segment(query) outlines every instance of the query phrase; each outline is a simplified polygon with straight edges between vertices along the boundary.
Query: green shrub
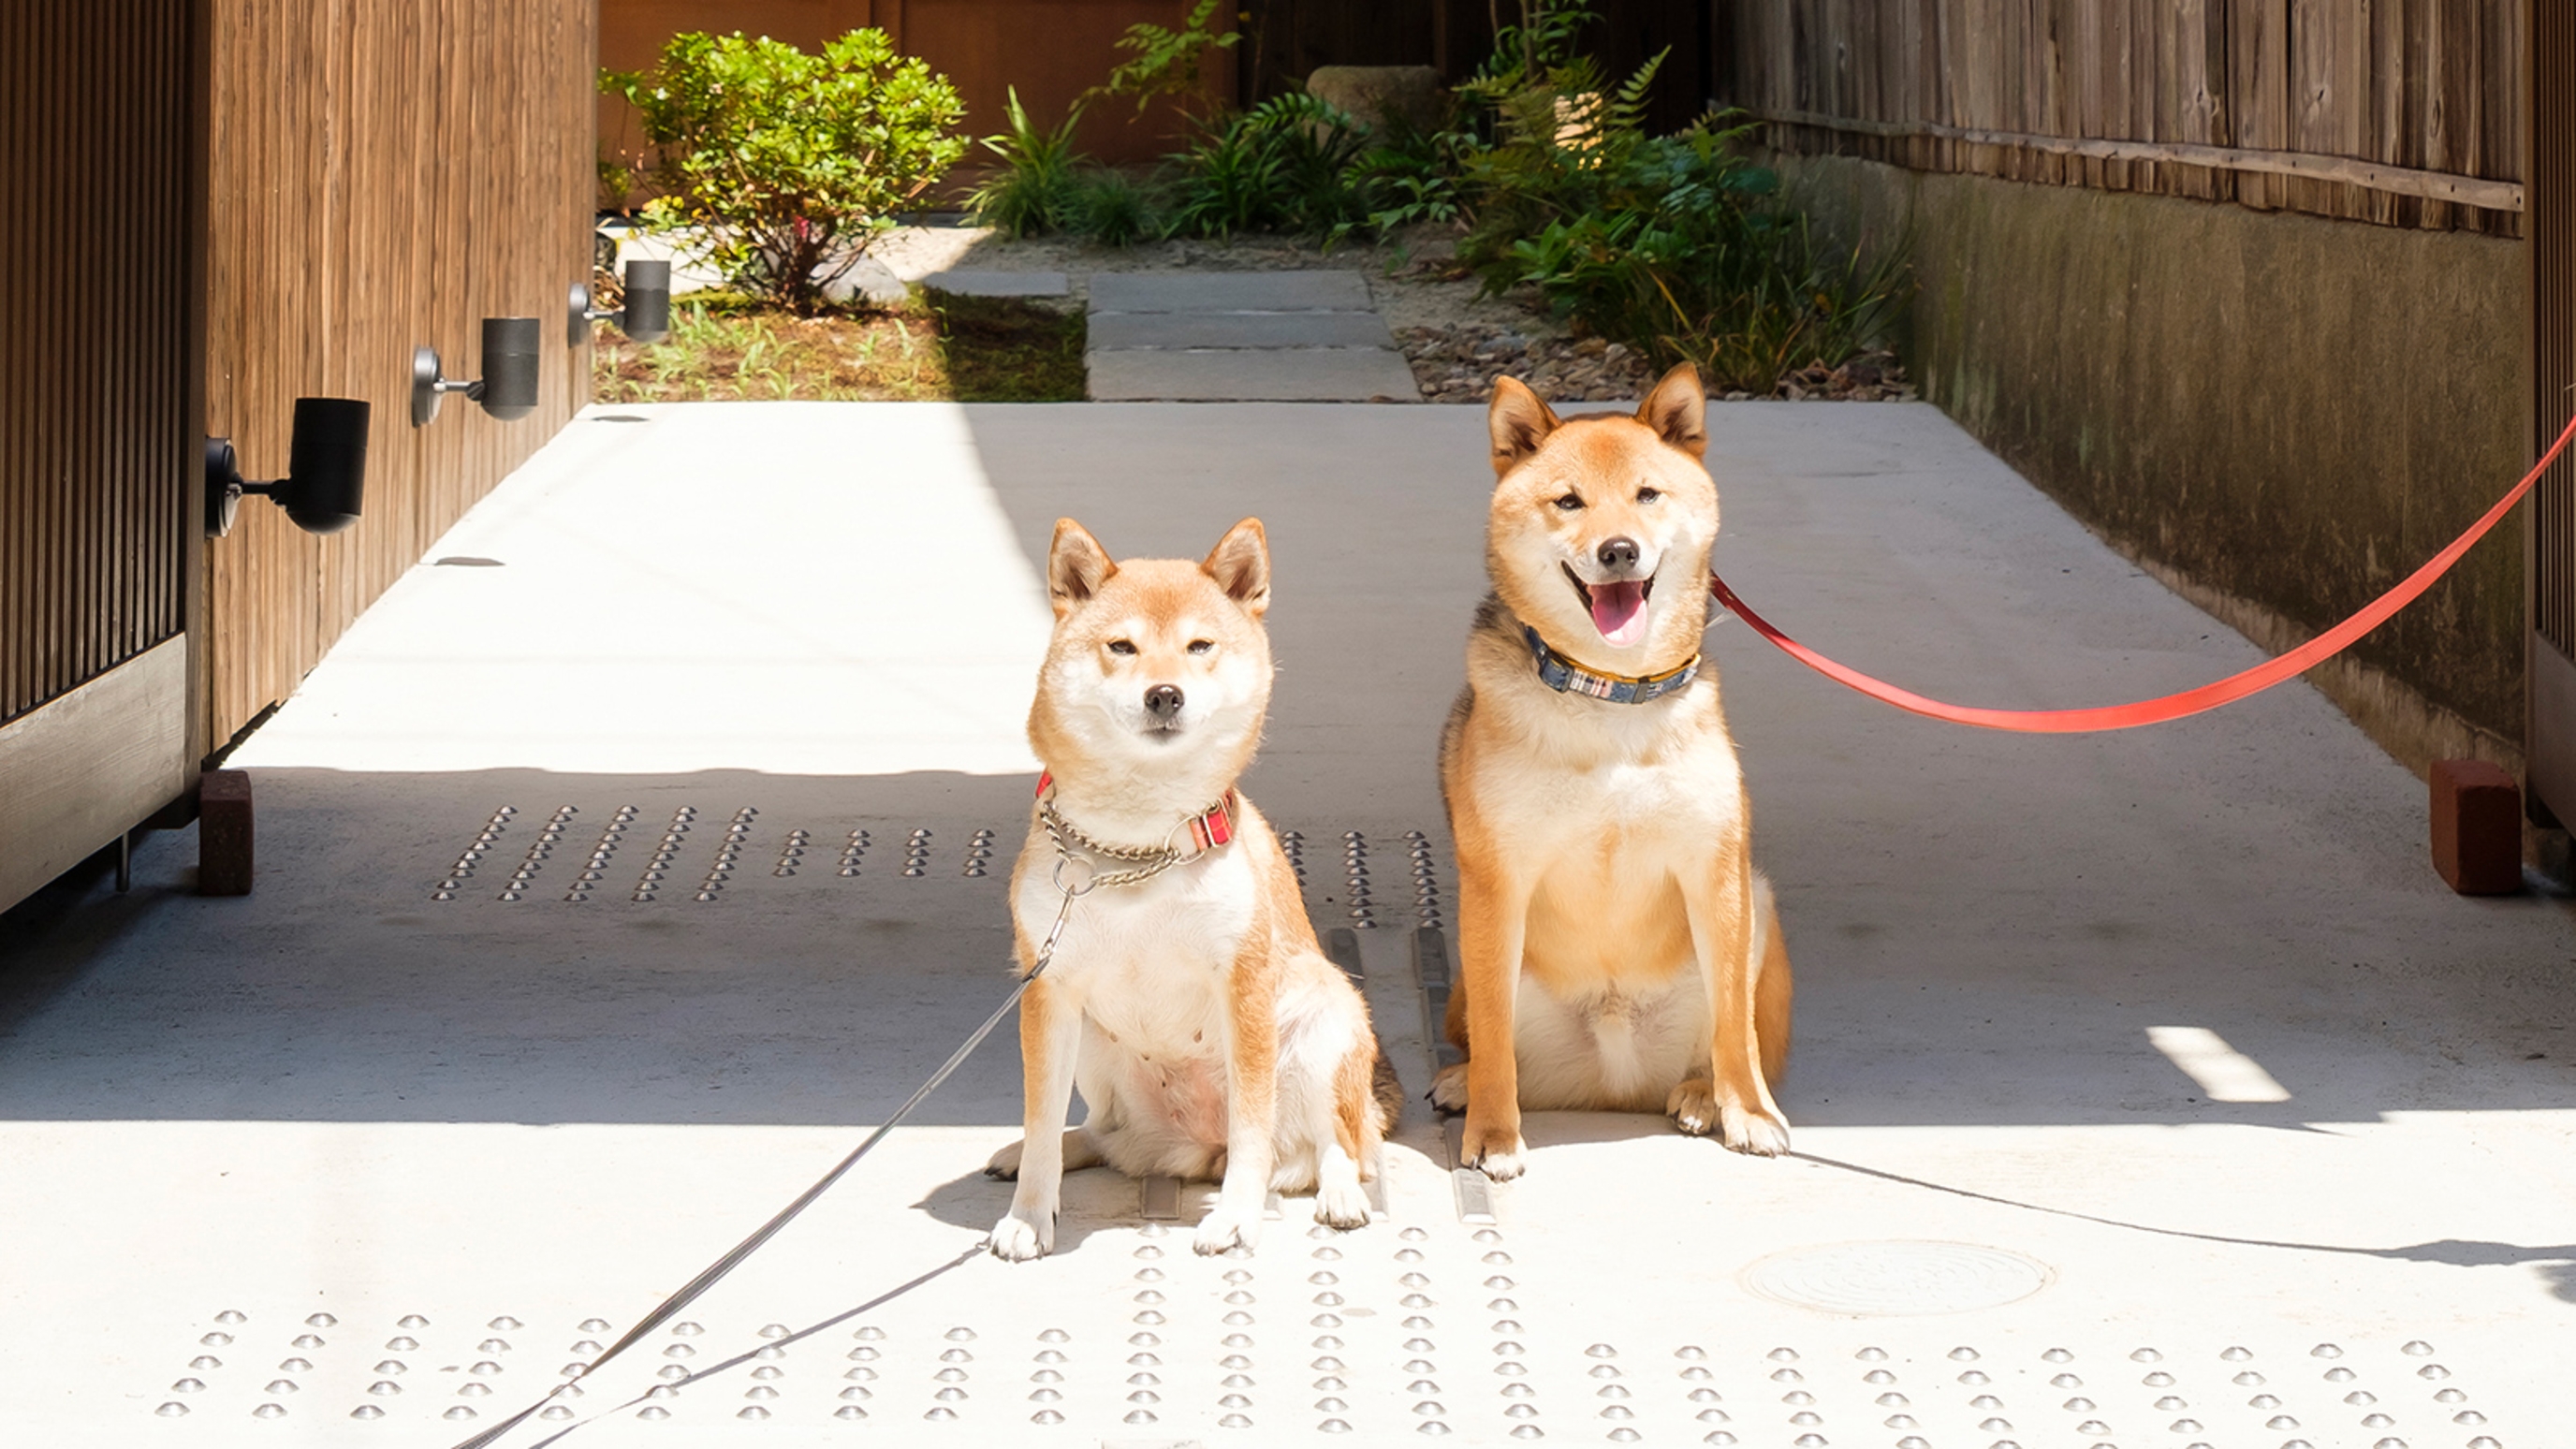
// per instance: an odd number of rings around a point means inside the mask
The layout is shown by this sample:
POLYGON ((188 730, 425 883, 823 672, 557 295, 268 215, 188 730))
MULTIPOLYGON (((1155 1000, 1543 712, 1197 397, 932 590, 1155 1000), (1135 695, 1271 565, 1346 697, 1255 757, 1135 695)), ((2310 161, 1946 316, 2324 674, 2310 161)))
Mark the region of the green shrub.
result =
POLYGON ((1621 149, 1617 172, 1600 178, 1597 206, 1556 216, 1490 264, 1487 281, 1534 285, 1561 315, 1650 353, 1659 363, 1692 360, 1712 387, 1769 393, 1783 373, 1814 360, 1832 366, 1887 342, 1911 289, 1899 246, 1882 262, 1819 250, 1804 214, 1778 204, 1774 174, 1745 161, 1735 148, 1743 130, 1702 125, 1676 137, 1642 138, 1621 149))
POLYGON ((827 43, 819 56, 770 39, 688 33, 673 36, 650 71, 601 73, 601 87, 638 108, 646 138, 658 151, 646 177, 658 193, 645 209, 649 222, 704 228, 706 253, 738 281, 802 312, 822 304, 822 289, 855 263, 875 234, 892 224, 892 215, 936 183, 963 152, 965 141, 950 133, 964 109, 953 87, 919 60, 899 57, 882 30, 861 29, 827 43))
POLYGON ((1203 57, 1234 47, 1241 39, 1240 32, 1213 33, 1209 28, 1218 0, 1200 0, 1178 31, 1144 22, 1130 25, 1114 47, 1132 52, 1132 58, 1113 68, 1105 82, 1084 96, 1133 97, 1140 117, 1156 96, 1168 96, 1202 115, 1213 113, 1217 103, 1204 90, 1202 70, 1203 57))
POLYGON ((1480 144, 1472 131, 1452 124, 1424 130, 1402 116, 1389 116, 1372 144, 1351 160, 1343 174, 1355 197, 1356 218, 1339 224, 1327 239, 1337 242, 1359 232, 1382 237, 1409 225, 1453 223, 1462 217, 1465 197, 1461 181, 1466 159, 1480 144))
POLYGON ((1089 168, 1078 175, 1062 228, 1099 245, 1124 247, 1159 233, 1161 225, 1154 195, 1123 172, 1108 168, 1089 168))

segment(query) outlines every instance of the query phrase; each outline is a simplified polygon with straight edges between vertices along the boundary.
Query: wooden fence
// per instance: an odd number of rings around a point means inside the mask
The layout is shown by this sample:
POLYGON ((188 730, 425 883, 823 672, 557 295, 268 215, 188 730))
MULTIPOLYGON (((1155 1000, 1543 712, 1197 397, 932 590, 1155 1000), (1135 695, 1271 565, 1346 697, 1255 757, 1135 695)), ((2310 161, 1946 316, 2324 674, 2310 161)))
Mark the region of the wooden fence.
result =
POLYGON ((1975 173, 2035 182, 2188 196, 2405 227, 2519 235, 2523 207, 2522 0, 1714 0, 1720 11, 1723 99, 1768 122, 1771 142, 1787 151, 1852 154, 1919 170, 1975 173))
POLYGON ((588 0, 213 0, 209 44, 205 432, 234 439, 246 475, 271 478, 285 472, 293 399, 305 395, 353 396, 374 404, 365 517, 344 533, 320 538, 297 531, 278 508, 252 501, 231 536, 206 543, 210 739, 219 744, 289 692, 347 626, 476 500, 552 435, 589 396, 588 348, 565 345, 565 291, 591 268, 594 13, 588 0), (543 322, 542 401, 533 418, 501 424, 458 397, 425 429, 408 422, 409 363, 416 344, 437 347, 451 377, 478 377, 479 320, 486 316, 535 316, 543 322))

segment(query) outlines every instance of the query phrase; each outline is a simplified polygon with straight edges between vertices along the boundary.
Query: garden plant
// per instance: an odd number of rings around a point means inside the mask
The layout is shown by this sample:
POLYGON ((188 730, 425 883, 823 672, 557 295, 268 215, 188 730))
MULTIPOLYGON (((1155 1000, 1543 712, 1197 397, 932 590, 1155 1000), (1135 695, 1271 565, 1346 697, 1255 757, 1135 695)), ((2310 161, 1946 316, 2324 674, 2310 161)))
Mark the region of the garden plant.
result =
POLYGON ((857 263, 869 241, 943 177, 968 144, 954 132, 964 108, 952 85, 918 59, 898 56, 884 31, 862 28, 827 43, 817 55, 773 39, 691 32, 672 36, 652 68, 635 72, 602 71, 601 88, 632 103, 656 155, 636 178, 653 192, 643 216, 653 227, 690 227, 706 255, 742 287, 804 314, 821 309, 829 287, 857 263))
MULTIPOLYGON (((1116 246, 1150 236, 1222 237, 1252 230, 1307 235, 1327 244, 1410 234, 1428 225, 1457 231, 1457 258, 1493 294, 1527 289, 1579 331, 1621 342, 1661 363, 1694 361, 1713 388, 1769 394, 1798 368, 1831 369, 1890 346, 1911 287, 1902 244, 1878 258, 1825 246, 1770 172, 1747 157, 1751 127, 1715 112, 1674 134, 1652 135, 1644 118, 1661 57, 1614 81, 1580 46, 1593 17, 1589 0, 1521 0, 1519 23, 1501 27, 1487 62, 1454 92, 1447 121, 1428 130, 1393 118, 1373 129, 1309 94, 1286 93, 1239 112, 1207 101, 1191 109, 1192 138, 1145 181, 1087 161, 1073 143, 1080 106, 1057 127, 1040 126, 1013 100, 1010 132, 984 141, 1003 163, 972 200, 979 219, 1015 235, 1057 232, 1116 246)), ((1204 29, 1211 7, 1203 4, 1183 32, 1157 31, 1158 53, 1194 56, 1215 40, 1189 45, 1173 36, 1204 29)), ((1167 94, 1184 83, 1176 65, 1159 73, 1167 94)))

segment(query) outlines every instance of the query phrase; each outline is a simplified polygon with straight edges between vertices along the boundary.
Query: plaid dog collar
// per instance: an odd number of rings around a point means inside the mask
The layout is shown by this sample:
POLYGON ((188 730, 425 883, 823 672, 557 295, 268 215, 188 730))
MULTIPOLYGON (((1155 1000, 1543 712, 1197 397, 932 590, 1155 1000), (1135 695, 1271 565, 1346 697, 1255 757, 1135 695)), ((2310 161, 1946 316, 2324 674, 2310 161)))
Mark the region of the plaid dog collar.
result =
MULTIPOLYGON (((1219 800, 1202 812, 1189 818, 1184 823, 1198 854, 1228 844, 1234 839, 1233 817, 1239 808, 1237 792, 1230 788, 1219 800)), ((1053 785, 1051 773, 1042 769, 1035 793, 1037 798, 1044 799, 1053 785)))
POLYGON ((1681 690, 1693 683, 1702 661, 1699 654, 1672 670, 1644 677, 1610 676, 1587 670, 1548 646, 1534 627, 1524 624, 1524 636, 1536 663, 1540 680, 1558 693, 1572 692, 1614 703, 1641 704, 1681 690))

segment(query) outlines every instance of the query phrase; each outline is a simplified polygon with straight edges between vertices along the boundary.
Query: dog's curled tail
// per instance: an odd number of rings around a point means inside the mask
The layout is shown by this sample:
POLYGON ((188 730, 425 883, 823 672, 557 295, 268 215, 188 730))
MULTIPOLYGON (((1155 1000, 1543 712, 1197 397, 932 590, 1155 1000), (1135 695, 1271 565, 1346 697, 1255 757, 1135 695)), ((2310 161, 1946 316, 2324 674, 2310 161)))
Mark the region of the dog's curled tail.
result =
POLYGON ((1396 1070, 1381 1042, 1372 1034, 1374 1057, 1371 1082, 1371 1095, 1378 1112, 1381 1135, 1391 1134, 1399 1124, 1405 1095, 1396 1070))

